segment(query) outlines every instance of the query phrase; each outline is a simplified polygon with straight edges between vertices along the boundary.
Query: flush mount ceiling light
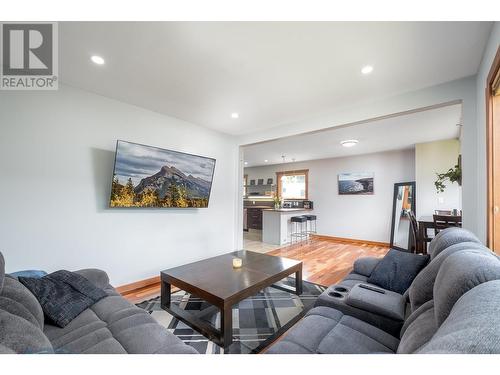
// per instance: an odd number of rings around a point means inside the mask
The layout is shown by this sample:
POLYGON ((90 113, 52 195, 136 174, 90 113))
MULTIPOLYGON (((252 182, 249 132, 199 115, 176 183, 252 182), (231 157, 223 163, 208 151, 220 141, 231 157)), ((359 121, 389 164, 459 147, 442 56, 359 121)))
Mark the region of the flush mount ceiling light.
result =
POLYGON ((359 141, 354 139, 350 139, 352 140, 345 140, 340 142, 343 147, 352 147, 358 144, 359 141))
POLYGON ((102 65, 106 62, 105 61, 102 57, 95 55, 91 56, 91 61, 98 65, 102 65))
POLYGON ((231 114, 231 118, 235 119, 239 118, 239 114, 235 112, 231 114))
POLYGON ((245 160, 244 165, 248 165, 248 162, 246 161, 245 160))
POLYGON ((365 65, 367 66, 362 67, 361 72, 362 74, 367 75, 373 72, 373 66, 369 65, 365 65))
POLYGON ((266 163, 269 161, 266 159, 263 161, 266 163))

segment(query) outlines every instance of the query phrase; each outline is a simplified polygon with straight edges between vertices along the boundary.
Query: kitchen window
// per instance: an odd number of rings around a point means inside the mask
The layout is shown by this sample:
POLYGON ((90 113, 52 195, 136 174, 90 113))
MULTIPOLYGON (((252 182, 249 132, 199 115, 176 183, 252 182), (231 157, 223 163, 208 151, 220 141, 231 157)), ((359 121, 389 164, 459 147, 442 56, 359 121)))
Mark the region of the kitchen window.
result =
POLYGON ((277 188, 278 196, 280 199, 291 200, 289 199, 308 200, 308 170, 299 170, 293 171, 277 172, 277 188))

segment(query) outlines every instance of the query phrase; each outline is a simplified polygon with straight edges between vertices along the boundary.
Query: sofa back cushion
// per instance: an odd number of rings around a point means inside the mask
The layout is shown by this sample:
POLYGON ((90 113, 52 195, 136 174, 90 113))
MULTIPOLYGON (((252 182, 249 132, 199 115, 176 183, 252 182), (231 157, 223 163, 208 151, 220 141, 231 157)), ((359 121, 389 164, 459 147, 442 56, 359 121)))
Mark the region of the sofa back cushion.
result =
POLYGON ((35 325, 43 331, 44 325, 44 315, 41 306, 33 294, 17 280, 8 276, 4 280, 3 290, 0 293, 0 310, 3 310, 20 317, 35 325))
MULTIPOLYGON (((398 349, 398 353, 439 352, 447 353, 453 340, 462 340, 462 336, 470 333, 452 333, 453 329, 459 331, 464 329, 459 320, 464 319, 470 324, 484 330, 482 334, 489 335, 482 320, 487 320, 492 307, 489 303, 485 308, 477 305, 485 303, 485 296, 488 292, 482 292, 473 297, 477 292, 471 292, 487 283, 500 280, 500 259, 487 249, 481 247, 449 251, 455 249, 460 249, 457 244, 440 253, 431 263, 438 261, 441 263, 434 283, 432 299, 420 305, 406 320, 401 331, 401 340, 398 349), (478 308, 480 312, 474 316, 466 318, 470 311, 478 308), (472 301, 477 301, 471 306, 465 306, 472 301), (461 298, 467 294, 468 297, 461 298)), ((472 335, 470 339, 461 347, 459 343, 451 352, 463 353, 474 352, 474 343, 481 339, 476 335, 472 335)), ((500 287, 491 297, 498 300, 492 304, 497 310, 500 305, 500 287)), ((500 334, 500 327, 492 332, 497 341, 500 334)), ((487 290, 491 290, 492 286, 499 284, 492 284, 487 290)), ((496 343, 497 347, 500 347, 500 343, 496 343)))
POLYGON ((2 253, 0 251, 0 293, 1 293, 5 276, 5 263, 4 258, 2 253))
POLYGON ((44 326, 44 315, 41 307, 34 295, 15 278, 5 275, 5 260, 2 253, 0 251, 0 310, 6 311, 10 313, 18 316, 30 322, 42 330, 44 326))
POLYGON ((457 252, 465 250, 472 250, 477 249, 488 253, 491 251, 480 244, 473 242, 462 242, 450 246, 439 253, 415 278, 408 291, 409 293, 409 298, 412 312, 416 311, 421 306, 425 303, 433 299, 433 292, 435 280, 442 264, 447 257, 457 252))
POLYGON ((465 250, 453 254, 446 258, 440 268, 434 286, 434 306, 436 322, 438 327, 445 321, 458 299, 468 291, 480 284, 493 280, 500 280, 500 262, 499 258, 491 253, 486 253, 481 250, 465 250))
POLYGON ((433 336, 437 330, 434 312, 434 304, 432 300, 425 303, 408 317, 401 331, 401 340, 396 353, 405 354, 409 354, 413 353, 428 342, 433 336))
POLYGON ((450 227, 439 232, 436 236, 430 243, 428 249, 428 253, 430 254, 431 260, 438 256, 442 251, 451 246, 458 243, 467 242, 473 242, 481 244, 481 241, 471 232, 465 229, 456 227, 450 227))
POLYGON ((9 276, 5 276, 5 262, 2 254, 0 252, 0 353, 49 353, 53 352, 52 346, 50 342, 43 332, 44 322, 44 316, 40 305, 34 296, 16 279, 9 276))
POLYGON ((49 340, 39 327, 25 319, 17 315, 11 313, 4 310, 0 309, 0 353, 17 353, 22 354, 45 353, 53 353, 53 348, 49 340))
POLYGON ((440 327, 429 342, 416 352, 421 354, 434 353, 500 353, 500 280, 495 280, 484 283, 473 288, 460 297, 453 307, 448 317, 440 327))

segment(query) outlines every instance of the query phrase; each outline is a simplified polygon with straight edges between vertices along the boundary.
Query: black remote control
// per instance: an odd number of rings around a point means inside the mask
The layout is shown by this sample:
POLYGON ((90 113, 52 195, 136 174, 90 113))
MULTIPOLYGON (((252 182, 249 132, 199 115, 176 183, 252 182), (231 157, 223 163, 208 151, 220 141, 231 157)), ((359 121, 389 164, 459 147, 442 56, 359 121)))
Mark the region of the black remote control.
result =
POLYGON ((378 293, 385 294, 385 291, 382 289, 381 289, 367 285, 363 284, 359 284, 359 287, 365 289, 373 291, 378 293))

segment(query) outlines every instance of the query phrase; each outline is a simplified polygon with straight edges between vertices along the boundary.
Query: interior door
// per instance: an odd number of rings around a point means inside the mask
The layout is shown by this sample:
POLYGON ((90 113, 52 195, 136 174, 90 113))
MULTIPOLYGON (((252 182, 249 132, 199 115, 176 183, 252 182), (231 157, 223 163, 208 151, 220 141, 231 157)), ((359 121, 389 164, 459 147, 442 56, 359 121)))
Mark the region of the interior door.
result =
POLYGON ((488 221, 488 246, 497 253, 500 253, 500 49, 499 47, 488 77, 486 93, 487 113, 487 150, 488 172, 488 205, 487 209, 488 221))
POLYGON ((493 194, 492 223, 493 227, 492 230, 493 234, 492 243, 492 248, 495 252, 500 253, 500 179, 500 95, 493 96, 493 142, 493 194))

